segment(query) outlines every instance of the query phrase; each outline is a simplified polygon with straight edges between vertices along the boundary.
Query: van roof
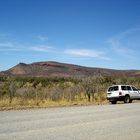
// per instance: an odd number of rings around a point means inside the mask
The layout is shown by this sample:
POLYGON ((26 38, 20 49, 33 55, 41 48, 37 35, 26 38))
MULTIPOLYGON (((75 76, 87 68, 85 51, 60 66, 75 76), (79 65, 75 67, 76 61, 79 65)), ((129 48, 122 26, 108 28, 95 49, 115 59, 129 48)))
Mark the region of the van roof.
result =
POLYGON ((113 85, 109 87, 118 86, 133 86, 131 85, 113 85))

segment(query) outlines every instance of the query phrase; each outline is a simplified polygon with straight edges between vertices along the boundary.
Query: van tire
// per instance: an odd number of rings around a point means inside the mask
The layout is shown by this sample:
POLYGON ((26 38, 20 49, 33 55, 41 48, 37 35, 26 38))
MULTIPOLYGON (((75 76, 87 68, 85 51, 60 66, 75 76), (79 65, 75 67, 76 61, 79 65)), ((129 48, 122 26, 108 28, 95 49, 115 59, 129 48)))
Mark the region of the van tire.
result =
POLYGON ((129 95, 126 95, 124 99, 124 103, 130 103, 131 102, 130 97, 129 95))

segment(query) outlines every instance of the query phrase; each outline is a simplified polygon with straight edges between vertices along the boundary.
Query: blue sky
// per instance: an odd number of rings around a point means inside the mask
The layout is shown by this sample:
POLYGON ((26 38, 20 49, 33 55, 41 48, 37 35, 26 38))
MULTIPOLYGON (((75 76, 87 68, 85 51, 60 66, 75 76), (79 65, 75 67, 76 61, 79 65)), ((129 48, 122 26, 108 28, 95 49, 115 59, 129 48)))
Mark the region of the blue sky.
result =
POLYGON ((140 69, 140 0, 116 0, 118 1, 110 0, 0 0, 0 71, 5 70, 19 63, 20 62, 29 63, 41 61, 55 61, 93 67, 99 67, 117 69, 140 69))

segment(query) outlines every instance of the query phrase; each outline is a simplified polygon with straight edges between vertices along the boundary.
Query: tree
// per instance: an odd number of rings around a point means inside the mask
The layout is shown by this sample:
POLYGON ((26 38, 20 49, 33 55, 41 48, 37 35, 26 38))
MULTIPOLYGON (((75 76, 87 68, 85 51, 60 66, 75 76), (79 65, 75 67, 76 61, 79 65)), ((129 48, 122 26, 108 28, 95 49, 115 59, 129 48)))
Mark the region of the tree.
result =
POLYGON ((84 90, 86 95, 87 95, 88 99, 89 103, 91 99, 91 96, 94 97, 94 93, 95 89, 94 90, 95 87, 94 86, 95 78, 91 78, 90 77, 86 78, 83 78, 82 81, 81 86, 82 84, 83 90, 84 90))
POLYGON ((12 101, 16 91, 15 83, 14 80, 10 80, 9 83, 9 95, 10 99, 9 97, 9 103, 12 103, 12 101))

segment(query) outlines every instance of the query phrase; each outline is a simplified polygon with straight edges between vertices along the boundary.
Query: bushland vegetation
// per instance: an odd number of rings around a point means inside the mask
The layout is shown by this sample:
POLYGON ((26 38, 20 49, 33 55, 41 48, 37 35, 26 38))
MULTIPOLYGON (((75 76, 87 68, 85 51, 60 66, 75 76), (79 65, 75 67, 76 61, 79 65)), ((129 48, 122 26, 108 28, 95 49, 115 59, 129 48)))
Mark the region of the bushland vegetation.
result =
POLYGON ((140 78, 133 77, 131 78, 123 78, 101 77, 93 77, 75 78, 65 77, 67 78, 57 77, 50 77, 46 78, 42 77, 0 77, 0 108, 6 108, 37 107, 59 106, 72 105, 80 105, 93 104, 97 104, 106 103, 106 91, 108 86, 115 84, 129 84, 134 85, 138 88, 140 88, 140 78))

